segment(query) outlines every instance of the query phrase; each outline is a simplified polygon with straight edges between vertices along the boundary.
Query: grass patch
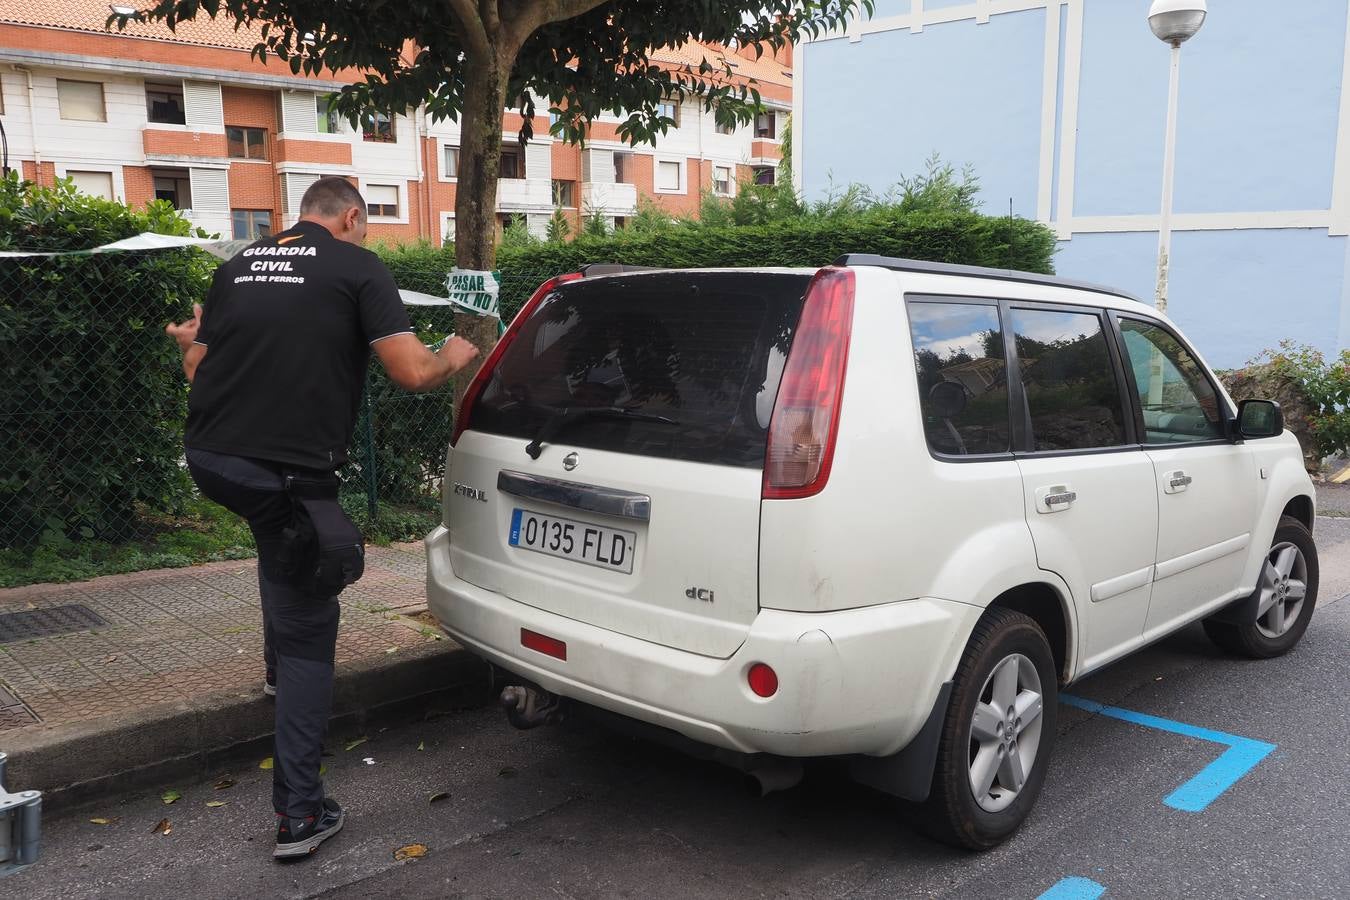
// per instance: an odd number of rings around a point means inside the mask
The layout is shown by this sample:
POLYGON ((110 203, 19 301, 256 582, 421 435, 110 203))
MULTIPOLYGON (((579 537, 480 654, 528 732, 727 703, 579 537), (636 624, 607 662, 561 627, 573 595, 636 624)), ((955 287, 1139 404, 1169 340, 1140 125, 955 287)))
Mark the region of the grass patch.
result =
MULTIPOLYGON (((141 533, 136 539, 117 543, 72 539, 56 533, 48 533, 34 550, 0 549, 0 588, 87 580, 94 577, 163 568, 176 568, 211 562, 252 558, 257 554, 252 535, 243 520, 210 501, 194 497, 181 516, 144 514, 140 517, 141 533)), ((363 496, 342 497, 344 507, 370 543, 382 546, 399 541, 419 540, 439 522, 439 505, 429 501, 419 506, 380 506, 373 521, 363 496)))

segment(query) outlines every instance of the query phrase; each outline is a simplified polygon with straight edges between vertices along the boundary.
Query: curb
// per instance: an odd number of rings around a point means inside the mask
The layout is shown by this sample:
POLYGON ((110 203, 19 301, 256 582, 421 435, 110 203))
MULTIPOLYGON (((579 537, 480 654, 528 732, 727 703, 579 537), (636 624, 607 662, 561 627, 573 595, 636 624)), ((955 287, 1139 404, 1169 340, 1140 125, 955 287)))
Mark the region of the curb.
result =
MULTIPOLYGON (((275 707, 258 688, 254 693, 217 693, 195 701, 157 704, 126 715, 50 727, 26 728, 4 737, 9 784, 43 792, 43 806, 49 809, 72 805, 156 784, 168 778, 205 777, 224 762, 247 751, 270 752, 275 707)), ((337 668, 329 734, 349 727, 363 728, 372 721, 417 714, 436 704, 481 705, 487 701, 489 681, 487 664, 446 638, 390 657, 368 658, 337 668)))

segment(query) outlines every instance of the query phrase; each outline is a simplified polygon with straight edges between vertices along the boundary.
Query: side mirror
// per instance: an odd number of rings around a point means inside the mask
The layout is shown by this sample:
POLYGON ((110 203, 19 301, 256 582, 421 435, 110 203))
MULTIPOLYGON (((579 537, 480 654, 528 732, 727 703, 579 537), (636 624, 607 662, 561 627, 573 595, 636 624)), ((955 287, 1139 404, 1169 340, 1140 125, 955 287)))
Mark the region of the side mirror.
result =
POLYGON ((1238 411, 1237 428, 1239 435, 1243 438, 1266 438, 1281 435, 1284 430, 1284 421, 1280 405, 1276 402, 1268 400, 1251 399, 1240 402, 1238 411))

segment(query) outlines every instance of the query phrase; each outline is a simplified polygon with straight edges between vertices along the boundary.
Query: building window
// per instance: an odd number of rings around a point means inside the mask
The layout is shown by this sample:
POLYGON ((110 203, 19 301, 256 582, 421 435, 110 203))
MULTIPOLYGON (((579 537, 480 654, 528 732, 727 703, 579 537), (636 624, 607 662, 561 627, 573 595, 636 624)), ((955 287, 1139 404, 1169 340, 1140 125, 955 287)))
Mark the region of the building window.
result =
POLYGON ((755 137, 763 139, 777 139, 778 135, 777 128, 777 120, 776 113, 771 112, 757 114, 755 121, 755 137))
POLYGON ((453 213, 443 213, 443 244, 449 244, 455 242, 456 232, 456 220, 453 213))
POLYGON ((773 186, 776 181, 776 171, 774 167, 770 166, 760 166, 753 169, 754 177, 754 183, 758 185, 773 186))
POLYGON ((397 142, 394 118, 390 115, 382 112, 368 113, 363 119, 363 140, 368 142, 391 143, 397 142))
POLYGON ((722 135, 734 135, 736 128, 735 122, 729 123, 715 122, 715 133, 722 135))
POLYGON ((59 113, 61 118, 68 120, 106 122, 103 87, 102 83, 57 79, 57 86, 59 113))
POLYGON ((105 172, 77 171, 69 170, 66 174, 67 178, 71 179, 78 192, 108 200, 114 200, 113 182, 111 173, 105 172))
POLYGON ((554 207, 576 208, 576 181, 554 180, 552 184, 554 207))
POLYGON ((672 100, 659 103, 657 108, 659 115, 673 120, 674 127, 678 128, 680 125, 680 108, 678 102, 672 100))
POLYGON ((443 162, 442 177, 449 178, 458 178, 460 161, 460 147, 447 145, 443 149, 443 162))
POLYGON ((658 161, 656 171, 655 188, 660 191, 679 192, 681 185, 681 163, 669 161, 658 161))
POLYGON ((615 216, 613 219, 613 224, 615 231, 626 228, 626 217, 622 216, 615 216))
POLYGON ((254 240, 270 236, 272 232, 271 211, 241 210, 232 210, 232 233, 234 239, 245 240, 254 240))
POLYGON ((615 152, 613 155, 613 160, 615 175, 615 183, 629 184, 633 183, 632 161, 633 157, 632 153, 622 152, 615 152))
POLYGON ((500 159, 499 178, 504 179, 526 179, 525 159, 523 152, 518 146, 511 146, 502 148, 500 159))
POLYGON ((714 193, 724 196, 730 196, 732 192, 732 171, 730 166, 713 166, 713 187, 714 193))
POLYGON ((249 159, 264 160, 268 159, 266 144, 266 129, 249 127, 227 127, 226 132, 229 157, 237 159, 249 159))
POLYGON ((157 124, 171 124, 182 125, 186 124, 182 83, 166 84, 146 83, 145 87, 148 121, 157 124))
POLYGON ((399 191, 397 186, 391 185, 367 185, 365 189, 368 215, 374 217, 398 218, 399 214, 399 191))
POLYGON ((155 199, 169 202, 176 210, 192 209, 190 178, 187 172, 156 172, 153 177, 153 184, 155 199))
POLYGON ((340 118, 334 106, 334 96, 316 96, 316 109, 317 131, 322 134, 340 134, 340 118))

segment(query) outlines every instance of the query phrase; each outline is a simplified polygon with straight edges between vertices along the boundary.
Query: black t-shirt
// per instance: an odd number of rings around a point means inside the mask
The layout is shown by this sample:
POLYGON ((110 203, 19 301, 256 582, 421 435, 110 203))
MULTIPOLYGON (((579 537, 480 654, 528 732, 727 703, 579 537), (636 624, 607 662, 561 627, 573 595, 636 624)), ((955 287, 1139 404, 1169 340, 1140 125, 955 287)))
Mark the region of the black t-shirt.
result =
POLYGON ((336 239, 318 223, 300 222, 292 229, 255 243, 218 268, 206 300, 197 342, 209 348, 197 369, 189 397, 186 443, 189 447, 317 469, 333 469, 345 462, 362 395, 372 343, 412 329, 392 275, 373 252, 336 239))

